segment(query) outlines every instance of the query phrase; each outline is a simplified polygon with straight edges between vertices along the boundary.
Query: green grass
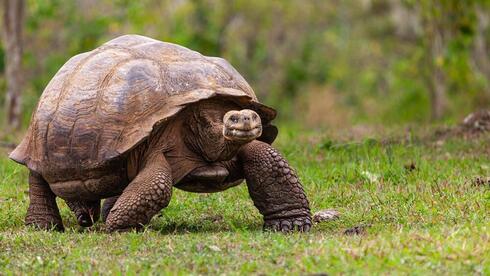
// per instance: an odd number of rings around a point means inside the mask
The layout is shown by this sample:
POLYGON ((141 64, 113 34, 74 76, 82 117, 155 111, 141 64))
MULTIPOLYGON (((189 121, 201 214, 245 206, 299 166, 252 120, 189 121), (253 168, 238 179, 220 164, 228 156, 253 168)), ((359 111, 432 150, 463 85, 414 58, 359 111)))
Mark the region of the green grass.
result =
POLYGON ((104 234, 99 223, 93 230, 80 230, 64 203, 59 201, 66 232, 60 233, 37 231, 23 227, 23 221, 28 203, 26 169, 8 160, 4 153, 0 158, 0 274, 102 273, 145 274, 150 272, 166 274, 306 274, 310 273, 387 274, 490 274, 490 185, 475 185, 475 177, 490 177, 490 136, 467 140, 453 138, 442 143, 427 141, 409 142, 401 140, 391 143, 372 138, 358 141, 345 141, 313 133, 299 135, 292 131, 284 131, 276 145, 299 173, 310 201, 313 212, 331 208, 341 211, 340 219, 315 225, 312 231, 306 234, 293 234, 265 233, 261 231, 262 220, 248 196, 245 185, 214 194, 194 194, 176 190, 170 205, 141 233, 104 234), (345 230, 359 225, 368 226, 365 234, 351 236, 343 234, 345 230), (411 163, 416 167, 412 170, 407 168, 411 163))

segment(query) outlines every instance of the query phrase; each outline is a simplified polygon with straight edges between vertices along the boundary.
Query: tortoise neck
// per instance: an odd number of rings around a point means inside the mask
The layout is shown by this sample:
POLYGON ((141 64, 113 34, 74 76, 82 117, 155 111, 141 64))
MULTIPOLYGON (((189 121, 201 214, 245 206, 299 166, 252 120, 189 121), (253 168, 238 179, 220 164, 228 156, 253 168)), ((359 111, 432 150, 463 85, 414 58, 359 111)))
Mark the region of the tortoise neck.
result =
POLYGON ((154 154, 164 154, 164 155, 171 167, 173 182, 175 184, 193 170, 206 164, 200 155, 189 148, 188 147, 183 138, 183 125, 186 124, 186 120, 181 119, 181 116, 176 116, 168 122, 153 131, 149 138, 146 147, 142 146, 141 151, 140 163, 142 164, 154 154))
MULTIPOLYGON (((244 143, 239 141, 234 141, 226 139, 223 134, 223 116, 214 116, 207 114, 207 110, 197 109, 191 109, 190 112, 182 122, 181 135, 184 144, 187 149, 195 154, 194 155, 208 163, 212 163, 231 160, 238 152, 240 148, 244 143)), ((221 106, 214 107, 218 110, 221 106)))

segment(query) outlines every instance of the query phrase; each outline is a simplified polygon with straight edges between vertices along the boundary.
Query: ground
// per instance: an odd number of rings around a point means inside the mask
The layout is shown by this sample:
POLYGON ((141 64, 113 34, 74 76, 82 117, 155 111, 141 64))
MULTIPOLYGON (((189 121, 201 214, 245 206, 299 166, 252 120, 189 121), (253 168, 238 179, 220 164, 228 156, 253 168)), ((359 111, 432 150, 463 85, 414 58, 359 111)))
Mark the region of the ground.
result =
POLYGON ((106 234, 100 231, 101 224, 90 230, 80 230, 64 202, 59 202, 67 231, 63 233, 36 231, 22 226, 27 206, 27 170, 6 159, 5 150, 0 154, 0 274, 125 273, 130 274, 154 272, 165 274, 278 274, 340 273, 359 274, 490 274, 490 134, 467 138, 445 137, 440 139, 435 136, 416 134, 412 131, 384 131, 380 134, 358 134, 354 131, 342 137, 325 133, 305 133, 287 129, 282 131, 276 145, 296 169, 302 181, 314 212, 326 209, 335 209, 341 213, 339 219, 314 225, 313 230, 306 234, 286 234, 262 232, 260 216, 248 196, 245 184, 217 194, 194 194, 176 190, 169 206, 160 213, 142 233, 106 234))

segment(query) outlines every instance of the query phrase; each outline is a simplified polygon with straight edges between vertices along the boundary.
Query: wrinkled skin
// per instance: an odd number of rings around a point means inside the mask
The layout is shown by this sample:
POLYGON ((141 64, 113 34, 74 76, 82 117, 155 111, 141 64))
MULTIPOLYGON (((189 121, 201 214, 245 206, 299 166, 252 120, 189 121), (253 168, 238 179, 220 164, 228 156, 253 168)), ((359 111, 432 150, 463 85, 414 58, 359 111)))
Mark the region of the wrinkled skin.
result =
MULTIPOLYGON (((297 175, 282 156, 268 144, 257 140, 263 129, 259 115, 252 110, 242 109, 232 101, 206 100, 189 106, 170 121, 154 131, 146 141, 132 151, 126 158, 126 176, 128 183, 100 183, 100 185, 113 185, 113 190, 123 190, 121 194, 106 199, 102 207, 102 218, 106 223, 106 231, 125 231, 139 228, 148 223, 152 217, 169 204, 173 187, 193 192, 217 192, 239 184, 245 178, 249 192, 255 206, 264 217, 264 228, 276 231, 308 231, 312 225, 309 204, 297 175)), ((30 184, 30 196, 31 202, 25 223, 45 229, 64 229, 54 197, 63 196, 63 190, 56 190, 56 196, 41 175, 31 173, 30 184)), ((107 196, 102 194, 86 200, 67 199, 67 203, 75 214, 80 226, 90 226, 98 219, 100 211, 100 199, 107 196)))

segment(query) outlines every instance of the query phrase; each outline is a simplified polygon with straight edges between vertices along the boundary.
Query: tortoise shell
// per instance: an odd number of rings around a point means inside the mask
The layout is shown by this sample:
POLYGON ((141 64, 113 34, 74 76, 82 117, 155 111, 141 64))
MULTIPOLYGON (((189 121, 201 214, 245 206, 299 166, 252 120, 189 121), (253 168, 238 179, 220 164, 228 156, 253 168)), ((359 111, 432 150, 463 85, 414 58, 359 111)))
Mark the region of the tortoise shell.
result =
POLYGON ((18 147, 10 154, 10 158, 40 173, 51 168, 83 170, 98 167, 110 160, 125 154, 147 138, 156 126, 172 117, 189 104, 214 97, 225 97, 245 108, 253 109, 261 116, 263 125, 267 125, 276 115, 275 110, 259 103, 253 90, 239 73, 224 59, 204 56, 199 53, 178 45, 159 41, 139 35, 126 35, 114 39, 89 52, 76 55, 63 65, 46 87, 32 116, 30 125, 26 135, 18 147))

